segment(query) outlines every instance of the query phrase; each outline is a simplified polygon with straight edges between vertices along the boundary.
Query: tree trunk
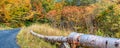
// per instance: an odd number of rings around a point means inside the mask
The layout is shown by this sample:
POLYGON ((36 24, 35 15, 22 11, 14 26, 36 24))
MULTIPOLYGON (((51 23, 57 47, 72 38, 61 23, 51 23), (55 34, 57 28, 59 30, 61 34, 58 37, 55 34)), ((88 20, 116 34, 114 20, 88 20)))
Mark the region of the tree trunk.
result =
POLYGON ((70 44, 72 44, 71 47, 76 48, 77 46, 81 46, 81 47, 87 47, 87 48, 120 48, 120 39, 117 39, 117 38, 101 37, 101 36, 96 36, 96 35, 81 34, 81 33, 72 32, 68 37, 63 37, 63 36, 44 36, 45 35, 37 34, 37 33, 35 33, 35 32, 31 31, 31 34, 37 36, 38 37, 49 41, 52 41, 52 42, 60 42, 63 43, 66 42, 70 44), (74 47, 73 46, 74 46, 74 47), (75 46, 76 46, 76 47, 75 46))

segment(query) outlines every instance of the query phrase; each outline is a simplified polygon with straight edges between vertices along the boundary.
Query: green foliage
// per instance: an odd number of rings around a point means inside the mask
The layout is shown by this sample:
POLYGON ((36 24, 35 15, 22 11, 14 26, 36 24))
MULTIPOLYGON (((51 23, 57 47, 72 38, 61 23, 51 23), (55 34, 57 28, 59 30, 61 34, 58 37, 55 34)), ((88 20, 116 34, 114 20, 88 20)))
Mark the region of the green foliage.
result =
POLYGON ((115 14, 118 13, 114 10, 118 9, 116 7, 118 6, 112 5, 111 6, 107 6, 109 7, 101 13, 101 15, 97 18, 98 20, 98 25, 102 30, 106 32, 106 34, 110 34, 113 33, 114 35, 115 32, 119 32, 119 28, 120 28, 119 24, 120 20, 119 21, 120 15, 120 14, 115 14), (110 32, 112 33, 109 33, 110 32))
POLYGON ((77 6, 84 5, 82 6, 87 5, 88 5, 98 2, 97 0, 65 0, 67 6, 68 5, 72 5, 77 6))
POLYGON ((120 38, 120 32, 118 32, 118 34, 117 32, 115 36, 118 38, 120 38))
POLYGON ((20 20, 24 20, 24 18, 27 14, 29 11, 30 10, 26 7, 22 6, 17 6, 19 7, 12 7, 10 11, 12 12, 10 12, 10 16, 11 16, 13 20, 19 21, 20 20))
POLYGON ((101 36, 105 36, 104 32, 99 29, 98 30, 95 34, 101 36))
POLYGON ((87 5, 92 4, 97 2, 97 0, 80 0, 81 5, 87 5))

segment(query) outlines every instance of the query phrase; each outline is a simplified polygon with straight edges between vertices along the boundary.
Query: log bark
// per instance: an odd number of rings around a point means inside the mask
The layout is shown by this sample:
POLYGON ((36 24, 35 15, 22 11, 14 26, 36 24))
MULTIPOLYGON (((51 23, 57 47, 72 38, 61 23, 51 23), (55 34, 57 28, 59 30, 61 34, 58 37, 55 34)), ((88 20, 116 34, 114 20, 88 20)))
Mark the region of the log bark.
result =
POLYGON ((30 31, 31 34, 38 37, 46 40, 52 42, 67 42, 67 37, 61 36, 47 36, 35 33, 36 32, 30 31))
POLYGON ((67 37, 61 36, 46 36, 39 34, 36 33, 32 31, 30 31, 31 34, 43 39, 54 42, 59 42, 63 43, 66 42, 70 44, 71 46, 69 47, 76 48, 76 46, 80 46, 90 48, 120 48, 120 39, 116 38, 103 37, 94 35, 84 34, 73 32, 68 36, 67 37))

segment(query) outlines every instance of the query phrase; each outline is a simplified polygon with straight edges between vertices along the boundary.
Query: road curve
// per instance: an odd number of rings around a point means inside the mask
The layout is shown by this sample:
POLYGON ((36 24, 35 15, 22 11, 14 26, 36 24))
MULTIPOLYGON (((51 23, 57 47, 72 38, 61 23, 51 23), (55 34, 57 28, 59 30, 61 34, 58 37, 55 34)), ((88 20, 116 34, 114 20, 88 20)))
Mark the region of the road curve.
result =
POLYGON ((0 48, 21 48, 17 45, 16 41, 16 37, 18 33, 20 30, 20 28, 15 28, 17 29, 5 30, 0 30, 0 48))

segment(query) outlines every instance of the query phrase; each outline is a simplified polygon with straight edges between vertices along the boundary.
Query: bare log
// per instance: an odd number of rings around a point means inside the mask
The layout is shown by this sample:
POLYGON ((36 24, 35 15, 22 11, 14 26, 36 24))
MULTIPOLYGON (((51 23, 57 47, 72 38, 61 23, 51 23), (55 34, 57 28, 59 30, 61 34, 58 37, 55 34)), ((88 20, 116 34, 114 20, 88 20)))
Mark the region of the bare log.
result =
POLYGON ((67 37, 61 36, 46 36, 39 34, 36 33, 32 31, 30 31, 31 33, 32 34, 40 38, 45 39, 49 41, 59 42, 63 43, 66 42, 70 44, 71 44, 71 46, 72 48, 76 48, 76 46, 79 46, 91 48, 120 48, 120 39, 116 38, 103 37, 94 35, 84 34, 73 32, 67 37))
POLYGON ((104 37, 93 35, 83 34, 85 35, 79 35, 77 36, 75 35, 80 33, 76 33, 74 32, 70 34, 69 37, 71 40, 73 37, 74 41, 76 36, 77 37, 76 41, 77 39, 77 43, 78 41, 80 45, 84 47, 97 48, 120 48, 120 39, 114 38, 104 37))
POLYGON ((33 35, 46 40, 48 41, 55 42, 67 42, 67 37, 61 36, 47 36, 35 33, 36 32, 31 31, 30 31, 32 35, 33 33, 33 35))

